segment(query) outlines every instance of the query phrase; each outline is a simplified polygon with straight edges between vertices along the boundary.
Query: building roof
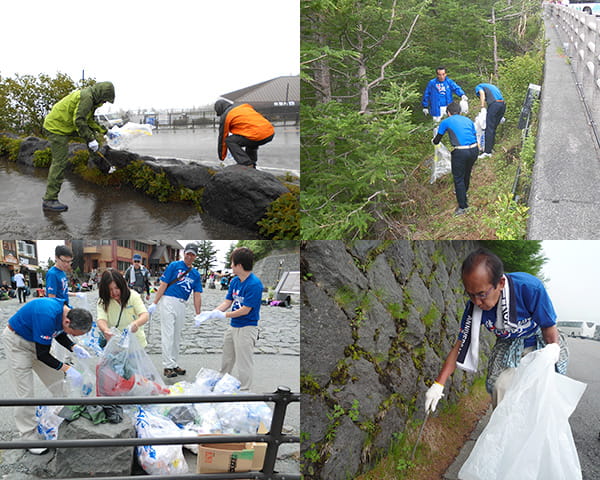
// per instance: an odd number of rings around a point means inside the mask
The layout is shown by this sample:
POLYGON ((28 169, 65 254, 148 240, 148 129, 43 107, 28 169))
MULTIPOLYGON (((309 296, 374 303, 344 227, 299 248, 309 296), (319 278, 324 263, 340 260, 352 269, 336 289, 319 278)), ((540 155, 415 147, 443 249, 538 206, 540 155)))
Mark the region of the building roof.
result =
POLYGON ((299 105, 300 99, 300 76, 282 76, 263 82, 235 91, 224 94, 221 97, 236 103, 261 103, 288 102, 292 101, 299 105))

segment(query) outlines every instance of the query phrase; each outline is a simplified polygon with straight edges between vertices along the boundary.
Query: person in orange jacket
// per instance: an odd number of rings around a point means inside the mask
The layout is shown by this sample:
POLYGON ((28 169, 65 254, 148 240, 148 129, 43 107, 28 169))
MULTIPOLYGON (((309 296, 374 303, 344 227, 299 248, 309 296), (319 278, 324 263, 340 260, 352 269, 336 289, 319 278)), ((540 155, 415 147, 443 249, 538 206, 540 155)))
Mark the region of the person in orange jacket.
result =
POLYGON ((215 112, 220 118, 220 125, 218 143, 218 154, 220 160, 225 160, 228 148, 237 163, 256 168, 258 147, 271 141, 274 136, 274 128, 272 124, 249 104, 243 104, 236 106, 224 99, 218 99, 214 106, 215 112))

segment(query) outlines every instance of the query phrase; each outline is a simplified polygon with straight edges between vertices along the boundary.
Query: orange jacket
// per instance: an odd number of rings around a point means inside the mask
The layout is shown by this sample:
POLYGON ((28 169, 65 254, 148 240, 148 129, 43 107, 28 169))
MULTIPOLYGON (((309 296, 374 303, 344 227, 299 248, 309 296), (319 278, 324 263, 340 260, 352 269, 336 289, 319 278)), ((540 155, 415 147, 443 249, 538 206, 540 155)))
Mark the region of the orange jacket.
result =
POLYGON ((221 126, 219 134, 219 157, 222 161, 226 158, 227 150, 225 140, 229 134, 239 135, 247 138, 253 141, 260 141, 274 134, 274 126, 264 117, 260 113, 256 112, 252 106, 248 104, 243 104, 226 111, 221 118, 221 126))

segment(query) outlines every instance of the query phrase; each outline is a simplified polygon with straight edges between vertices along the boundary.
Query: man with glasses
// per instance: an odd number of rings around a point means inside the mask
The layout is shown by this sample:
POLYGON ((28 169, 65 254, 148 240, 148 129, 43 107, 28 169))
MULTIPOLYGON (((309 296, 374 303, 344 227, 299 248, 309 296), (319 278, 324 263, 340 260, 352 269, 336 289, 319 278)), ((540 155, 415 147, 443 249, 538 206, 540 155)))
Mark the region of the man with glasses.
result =
POLYGON ((80 292, 79 293, 69 292, 67 274, 72 272, 72 268, 73 254, 70 248, 64 245, 58 245, 55 249, 55 265, 49 269, 46 275, 46 296, 52 298, 57 298, 68 301, 68 296, 75 296, 79 298, 85 298, 85 294, 80 292))
POLYGON ((178 363, 180 339, 186 313, 186 303, 191 293, 194 293, 193 298, 196 315, 200 314, 202 285, 200 272, 192 266, 198 252, 198 247, 194 244, 187 244, 184 250, 184 261, 175 261, 169 264, 160 279, 160 285, 153 302, 148 308, 148 312, 152 315, 156 310, 158 302, 162 299, 160 311, 162 355, 162 361, 164 368, 164 376, 169 378, 186 375, 186 370, 181 368, 178 363))
POLYGON ((146 267, 142 265, 142 258, 140 254, 134 254, 132 259, 133 263, 125 272, 124 277, 127 282, 129 287, 137 292, 141 295, 146 292, 145 298, 147 302, 150 298, 150 274, 146 267))
POLYGON ((457 342, 449 353, 437 378, 426 394, 425 411, 434 411, 443 394, 444 384, 457 367, 470 372, 477 371, 480 326, 483 325, 497 337, 488 365, 486 388, 491 395, 494 409, 510 386, 513 376, 522 356, 541 348, 546 348, 554 354, 557 372, 565 374, 568 357, 565 340, 556 328, 556 314, 545 287, 539 279, 527 273, 504 273, 502 261, 493 253, 484 249, 478 249, 470 254, 462 264, 462 279, 466 294, 469 298, 463 316, 457 342))

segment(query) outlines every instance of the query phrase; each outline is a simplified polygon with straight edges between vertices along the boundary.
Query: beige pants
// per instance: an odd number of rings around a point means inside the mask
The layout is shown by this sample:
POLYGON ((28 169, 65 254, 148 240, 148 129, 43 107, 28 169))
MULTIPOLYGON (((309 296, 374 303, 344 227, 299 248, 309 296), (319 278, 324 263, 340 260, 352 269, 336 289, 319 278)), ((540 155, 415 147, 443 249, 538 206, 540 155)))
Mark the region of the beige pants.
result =
MULTIPOLYGON (((34 398, 34 372, 54 396, 63 396, 63 385, 64 375, 62 371, 55 370, 37 359, 34 342, 27 341, 6 326, 2 334, 2 340, 8 362, 9 372, 16 391, 17 398, 34 398)), ((39 439, 37 432, 37 421, 35 415, 35 406, 15 407, 15 420, 17 428, 23 439, 39 439)))
POLYGON ((220 373, 223 374, 232 372, 234 365, 237 365, 238 378, 241 383, 240 390, 249 391, 252 385, 253 369, 253 353, 257 337, 258 330, 258 326, 235 327, 229 326, 224 336, 224 340, 222 362, 220 373))
POLYGON ((163 296, 160 301, 161 340, 162 352, 162 361, 164 368, 175 368, 179 366, 178 362, 181 332, 185 322, 186 308, 186 303, 175 297, 169 296, 163 296))
MULTIPOLYGON (((494 409, 498 405, 503 398, 507 391, 510 387, 512 383, 513 378, 517 368, 507 368, 499 375, 495 383, 494 388, 492 395, 492 403, 494 409)), ((533 346, 524 349, 521 358, 535 350, 533 346)))

